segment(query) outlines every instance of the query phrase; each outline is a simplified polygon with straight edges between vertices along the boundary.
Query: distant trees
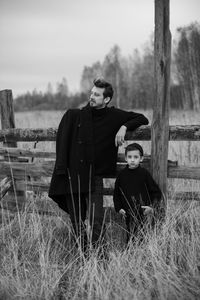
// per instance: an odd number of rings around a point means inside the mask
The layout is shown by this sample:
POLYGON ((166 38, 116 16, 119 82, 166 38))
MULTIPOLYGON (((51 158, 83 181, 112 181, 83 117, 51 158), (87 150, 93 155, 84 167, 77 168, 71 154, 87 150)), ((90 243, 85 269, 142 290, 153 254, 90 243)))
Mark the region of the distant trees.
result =
POLYGON ((81 90, 87 93, 91 87, 92 82, 95 77, 102 76, 108 81, 112 83, 115 93, 111 104, 118 107, 129 108, 135 107, 136 108, 151 108, 153 101, 153 47, 147 47, 142 58, 138 50, 134 51, 133 55, 127 57, 123 57, 120 49, 118 45, 115 45, 105 57, 103 63, 98 62, 94 63, 91 67, 84 67, 81 79, 81 90))
POLYGON ((102 77, 103 76, 102 71, 102 67, 100 62, 99 61, 92 64, 91 68, 90 66, 85 66, 82 73, 80 84, 81 92, 87 94, 90 90, 92 86, 93 82, 94 79, 98 77, 102 77))
MULTIPOLYGON (((94 78, 103 77, 107 80, 112 83, 115 93, 111 104, 126 109, 134 108, 145 109, 151 109, 153 105, 154 93, 154 64, 153 41, 153 35, 146 46, 142 54, 136 49, 127 57, 122 56, 119 45, 114 45, 104 59, 102 63, 98 61, 89 66, 85 66, 82 73, 80 83, 80 93, 70 94, 66 78, 57 84, 56 92, 54 93, 51 83, 48 83, 47 90, 44 94, 35 90, 32 93, 28 92, 24 95, 20 96, 15 99, 15 104, 16 110, 47 109, 67 109, 70 107, 77 107, 86 102, 88 98, 88 94, 92 86, 94 78)), ((178 38, 172 50, 171 81, 171 97, 170 101, 172 109, 189 109, 200 110, 200 26, 197 22, 188 26, 177 29, 178 38)))
POLYGON ((112 103, 117 107, 121 107, 125 104, 123 100, 128 98, 127 97, 127 83, 125 80, 125 68, 123 64, 124 59, 121 54, 121 50, 118 45, 115 45, 106 56, 102 65, 104 77, 107 78, 108 81, 112 83, 115 92, 113 101, 112 103))
POLYGON ((175 52, 175 57, 176 75, 178 83, 180 88, 181 98, 181 107, 185 109, 189 109, 200 110, 200 26, 198 23, 194 23, 189 26, 178 28, 179 37, 175 52))
POLYGON ((81 80, 81 92, 88 93, 91 88, 94 79, 98 77, 104 77, 108 81, 112 83, 115 92, 114 97, 112 103, 118 107, 122 105, 121 101, 127 97, 126 92, 127 91, 124 74, 125 70, 123 66, 123 59, 121 55, 121 51, 118 45, 115 45, 106 56, 102 64, 99 61, 93 64, 91 67, 85 66, 82 73, 81 80))
POLYGON ((153 87, 154 87, 153 83, 154 77, 154 62, 153 45, 149 45, 144 51, 143 58, 136 49, 134 53, 130 59, 131 60, 132 69, 130 73, 130 77, 129 88, 128 93, 130 101, 132 107, 147 109, 152 108, 154 93, 153 87))
POLYGON ((79 105, 87 100, 85 93, 77 93, 70 95, 66 78, 63 78, 62 81, 57 83, 57 88, 54 94, 53 89, 51 83, 48 83, 46 93, 38 92, 35 88, 32 93, 28 92, 26 94, 18 96, 14 101, 14 105, 15 111, 19 111, 40 110, 65 110, 69 108, 74 108, 79 106, 79 105))
POLYGON ((65 77, 63 77, 61 82, 59 83, 57 83, 57 94, 59 94, 61 96, 67 97, 69 96, 69 92, 68 85, 67 81, 65 77))

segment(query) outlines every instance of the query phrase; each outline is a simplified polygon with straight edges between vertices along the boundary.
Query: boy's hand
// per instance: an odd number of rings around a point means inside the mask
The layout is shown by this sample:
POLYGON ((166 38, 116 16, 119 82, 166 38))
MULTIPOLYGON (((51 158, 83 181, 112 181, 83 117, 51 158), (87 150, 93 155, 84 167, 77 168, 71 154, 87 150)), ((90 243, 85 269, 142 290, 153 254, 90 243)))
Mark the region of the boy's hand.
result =
POLYGON ((120 209, 119 212, 122 216, 124 218, 126 218, 126 213, 124 209, 120 209))
POLYGON ((115 143, 116 147, 119 146, 121 146, 124 142, 125 140, 124 139, 127 129, 127 127, 123 125, 122 125, 118 131, 115 137, 115 143))
POLYGON ((152 215, 154 212, 153 208, 149 206, 141 206, 142 209, 144 209, 143 214, 146 215, 152 215))

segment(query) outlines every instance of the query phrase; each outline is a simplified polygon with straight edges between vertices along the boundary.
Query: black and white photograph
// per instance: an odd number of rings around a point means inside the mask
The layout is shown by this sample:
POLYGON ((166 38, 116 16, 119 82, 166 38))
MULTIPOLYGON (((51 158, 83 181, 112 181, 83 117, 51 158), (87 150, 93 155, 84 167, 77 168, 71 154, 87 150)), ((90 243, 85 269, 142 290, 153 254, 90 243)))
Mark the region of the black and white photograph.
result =
POLYGON ((200 0, 193 0, 0 0, 0 242, 0 300, 200 300, 200 0))

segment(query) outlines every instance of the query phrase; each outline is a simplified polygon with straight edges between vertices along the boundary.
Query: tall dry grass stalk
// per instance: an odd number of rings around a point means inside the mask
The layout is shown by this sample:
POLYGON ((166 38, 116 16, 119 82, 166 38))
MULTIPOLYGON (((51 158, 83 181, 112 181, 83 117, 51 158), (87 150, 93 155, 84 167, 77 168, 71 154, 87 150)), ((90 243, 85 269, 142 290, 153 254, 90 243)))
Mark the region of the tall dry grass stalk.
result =
MULTIPOLYGON (((15 217, 8 223, 4 217, 0 230, 0 299, 39 299, 43 300, 50 299, 54 300, 59 299, 165 299, 199 299, 200 295, 200 209, 196 201, 167 208, 166 219, 163 224, 157 224, 153 231, 147 231, 143 242, 130 243, 127 248, 121 247, 119 237, 124 235, 117 232, 108 235, 108 245, 107 258, 98 258, 97 251, 91 252, 89 257, 85 258, 75 245, 70 234, 70 226, 68 220, 63 214, 56 217, 42 216, 38 214, 37 210, 30 214, 27 208, 19 217, 15 217), (111 239, 115 235, 115 240, 111 239)), ((119 230, 119 226, 109 224, 109 231, 119 230)))

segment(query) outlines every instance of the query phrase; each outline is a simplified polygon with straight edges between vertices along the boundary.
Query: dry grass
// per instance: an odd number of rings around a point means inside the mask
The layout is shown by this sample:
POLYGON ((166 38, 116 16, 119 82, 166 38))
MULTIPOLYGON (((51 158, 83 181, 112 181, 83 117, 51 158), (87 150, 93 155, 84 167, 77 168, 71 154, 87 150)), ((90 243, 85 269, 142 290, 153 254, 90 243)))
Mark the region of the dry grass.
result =
MULTIPOLYGON (((157 226, 153 232, 148 231, 142 244, 132 242, 127 249, 121 248, 120 238, 113 240, 109 233, 108 259, 99 259, 95 251, 86 259, 83 255, 75 246, 73 241, 70 237, 70 230, 68 219, 63 215, 52 217, 40 216, 36 211, 30 215, 26 210, 21 214, 17 214, 9 223, 4 219, 0 229, 0 266, 1 270, 0 277, 0 299, 50 299, 54 300, 61 299, 178 299, 199 299, 200 295, 200 226, 199 207, 194 201, 188 204, 168 208, 165 223, 157 226)), ((108 227, 113 226, 113 231, 117 230, 117 236, 123 236, 119 234, 121 228, 112 222, 108 227)))

